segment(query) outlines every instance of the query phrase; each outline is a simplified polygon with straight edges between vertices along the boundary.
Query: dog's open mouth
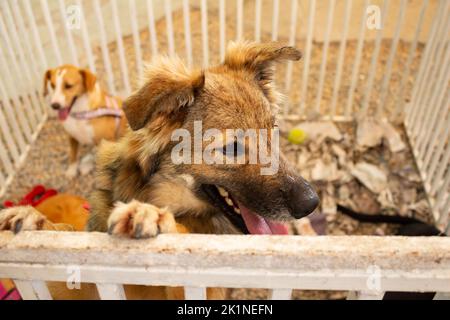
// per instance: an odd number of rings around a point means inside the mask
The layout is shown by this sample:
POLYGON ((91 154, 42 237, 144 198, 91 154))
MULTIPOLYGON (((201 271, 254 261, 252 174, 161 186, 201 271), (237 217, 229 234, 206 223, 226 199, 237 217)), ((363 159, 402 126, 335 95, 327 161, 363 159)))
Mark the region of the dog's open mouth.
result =
POLYGON ((60 121, 65 121, 69 115, 72 108, 74 104, 77 99, 77 96, 75 96, 72 101, 70 105, 68 107, 59 109, 58 112, 58 117, 60 121))
POLYGON ((203 185, 203 189, 209 198, 213 205, 220 209, 236 228, 245 234, 272 234, 283 235, 288 234, 287 228, 284 224, 268 220, 255 212, 252 211, 231 195, 232 194, 220 186, 210 185, 203 185))

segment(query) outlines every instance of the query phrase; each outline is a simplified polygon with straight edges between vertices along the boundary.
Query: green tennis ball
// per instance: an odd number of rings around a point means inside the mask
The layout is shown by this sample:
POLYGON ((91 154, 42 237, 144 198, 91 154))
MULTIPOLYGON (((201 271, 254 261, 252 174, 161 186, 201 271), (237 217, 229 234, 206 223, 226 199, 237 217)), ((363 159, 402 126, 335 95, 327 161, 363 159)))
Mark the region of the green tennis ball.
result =
POLYGON ((294 144, 301 144, 305 141, 307 136, 305 132, 302 129, 298 128, 293 128, 289 133, 288 137, 288 141, 294 144))

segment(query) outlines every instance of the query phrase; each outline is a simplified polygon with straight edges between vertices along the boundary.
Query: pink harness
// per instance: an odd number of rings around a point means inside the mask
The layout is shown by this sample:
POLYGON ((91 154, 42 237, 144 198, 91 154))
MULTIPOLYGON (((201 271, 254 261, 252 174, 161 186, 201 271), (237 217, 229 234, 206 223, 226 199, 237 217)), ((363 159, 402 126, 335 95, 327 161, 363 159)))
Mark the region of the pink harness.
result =
POLYGON ((115 118, 116 133, 116 137, 118 136, 120 121, 123 115, 123 111, 119 107, 115 99, 105 95, 106 106, 104 107, 89 111, 72 112, 68 115, 78 120, 88 120, 101 117, 107 116, 111 116, 115 118))

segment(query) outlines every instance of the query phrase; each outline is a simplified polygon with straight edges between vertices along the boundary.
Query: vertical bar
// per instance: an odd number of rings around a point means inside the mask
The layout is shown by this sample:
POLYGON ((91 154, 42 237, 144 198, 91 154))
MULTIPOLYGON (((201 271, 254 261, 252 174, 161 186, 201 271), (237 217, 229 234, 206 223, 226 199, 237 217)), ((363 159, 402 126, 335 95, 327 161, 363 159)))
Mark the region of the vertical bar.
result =
MULTIPOLYGON (((27 141, 28 142, 32 140, 31 128, 25 116, 20 116, 20 113, 25 114, 25 111, 19 99, 17 91, 14 91, 14 87, 8 91, 11 92, 9 96, 13 98, 16 108, 11 107, 12 110, 16 111, 17 118, 21 126, 21 131, 24 135, 27 141)), ((4 71, 8 74, 13 74, 8 65, 6 61, 5 56, 1 50, 0 46, 0 63, 4 71)), ((5 104, 9 103, 8 95, 2 83, 2 96, 5 104)), ((3 28, 4 26, 3 21, 0 16, 0 30, 7 31, 3 28)), ((12 85, 8 80, 7 82, 10 86, 12 85)), ((8 45, 4 46, 8 48, 8 45)), ((18 72, 18 69, 15 70, 18 72)))
POLYGON ((439 185, 439 183, 444 174, 445 170, 450 171, 450 170, 448 170, 449 166, 450 154, 450 145, 447 145, 447 147, 441 161, 440 160, 439 165, 436 172, 434 176, 430 174, 429 178, 431 187, 430 190, 429 195, 434 196, 437 191, 438 187, 442 189, 442 186, 439 185))
POLYGON ((308 81, 310 64, 312 48, 312 42, 314 25, 314 21, 316 5, 316 0, 311 0, 309 3, 308 26, 307 38, 306 45, 306 53, 303 72, 302 77, 302 82, 300 110, 300 115, 303 111, 305 106, 306 94, 308 86, 308 81))
MULTIPOLYGON (((442 73, 442 68, 441 61, 444 61, 444 58, 440 56, 442 55, 445 48, 445 44, 448 40, 448 31, 450 27, 450 18, 446 23, 442 23, 441 29, 439 33, 441 34, 440 43, 438 39, 434 52, 431 56, 432 65, 428 65, 427 74, 425 78, 424 88, 421 89, 421 92, 417 99, 419 107, 427 104, 430 100, 430 96, 433 92, 432 87, 435 83, 440 73, 442 73), (440 61, 437 63, 435 62, 440 61)), ((412 135, 415 137, 421 132, 423 128, 423 124, 425 123, 424 118, 428 120, 430 113, 428 112, 424 114, 426 108, 422 107, 419 111, 420 111, 420 117, 416 117, 416 121, 413 125, 412 135)))
POLYGON ((256 0, 255 3, 255 40, 256 42, 260 42, 261 40, 261 13, 262 7, 261 0, 256 0))
POLYGON ((185 288, 184 286, 185 300, 205 300, 207 299, 206 292, 206 288, 202 287, 192 287, 186 286, 185 288))
MULTIPOLYGON (((8 150, 4 145, 1 139, 0 141, 0 160, 2 161, 3 165, 4 168, 7 175, 8 176, 10 176, 13 172, 14 174, 14 167, 8 155, 8 150)), ((0 197, 4 190, 3 189, 3 187, 0 193, 0 197)), ((3 182, 1 186, 4 187, 4 186, 3 182)))
POLYGON ((37 99, 36 113, 39 113, 40 117, 46 114, 43 101, 39 99, 40 97, 38 92, 39 92, 36 88, 36 84, 39 84, 42 80, 41 75, 39 72, 39 68, 32 49, 28 30, 26 30, 22 14, 20 10, 18 2, 12 0, 12 7, 20 34, 23 39, 23 43, 25 43, 26 50, 30 67, 32 71, 32 73, 34 80, 31 85, 32 87, 32 93, 33 97, 37 99))
POLYGON ((272 24, 272 41, 276 41, 278 38, 278 34, 279 16, 279 0, 273 0, 273 5, 272 24))
POLYGON ((152 54, 153 56, 157 55, 158 51, 158 47, 156 33, 155 22, 153 10, 153 5, 152 0, 147 0, 147 11, 149 22, 149 30, 151 45, 152 50, 152 54))
POLYGON ((136 63, 138 77, 141 78, 143 70, 142 59, 141 45, 139 36, 138 23, 136 11, 136 7, 135 0, 129 0, 130 17, 132 29, 132 34, 134 46, 136 63))
POLYGON ((60 13, 64 27, 65 32, 70 51, 71 53, 72 61, 75 65, 79 66, 79 61, 75 46, 73 41, 73 37, 68 25, 66 21, 65 22, 66 16, 66 8, 64 2, 64 0, 59 0, 59 5, 60 13))
POLYGON ((443 181, 438 194, 436 198, 436 201, 434 205, 433 211, 440 211, 440 208, 444 205, 445 197, 445 196, 449 194, 448 190, 450 185, 450 169, 447 169, 447 171, 445 175, 444 181, 443 181))
MULTIPOLYGON (((15 28, 8 2, 3 2, 4 13, 8 19, 8 24, 10 33, 11 33, 14 44, 15 49, 19 56, 19 63, 17 60, 17 55, 12 51, 13 47, 11 45, 10 38, 8 34, 7 29, 4 30, 4 35, 10 57, 15 63, 16 67, 20 65, 21 72, 17 74, 25 75, 25 79, 21 79, 23 86, 24 92, 21 94, 29 100, 31 112, 26 113, 33 118, 29 118, 32 129, 35 129, 40 121, 39 115, 38 114, 39 102, 35 100, 36 96, 34 94, 28 95, 29 90, 32 90, 31 85, 33 81, 29 67, 25 60, 24 52, 22 46, 19 41, 19 37, 15 28)), ((5 27, 2 21, 2 26, 0 27, 5 27)))
POLYGON ((225 49, 226 38, 226 34, 225 7, 225 0, 220 0, 219 6, 220 36, 220 57, 221 61, 223 61, 225 56, 225 49))
POLYGON ((273 300, 291 300, 292 293, 292 289, 272 289, 271 291, 271 295, 270 299, 273 300))
POLYGON ((189 0, 183 0, 183 8, 184 26, 185 42, 186 52, 186 56, 188 67, 192 67, 193 61, 192 45, 191 40, 191 34, 190 15, 189 0))
POLYGON ((15 280, 14 279, 14 283, 20 294, 23 300, 39 300, 38 296, 33 287, 31 281, 15 280))
POLYGON ((319 87, 318 92, 316 98, 316 104, 315 108, 318 113, 320 110, 320 104, 322 99, 323 89, 325 78, 326 71, 327 59, 329 44, 329 40, 333 23, 333 17, 335 5, 335 0, 330 0, 329 3, 327 22, 327 26, 326 31, 324 43, 322 55, 322 58, 320 72, 319 87))
MULTIPOLYGON (((3 109, 8 117, 8 124, 10 125, 16 141, 18 145, 19 152, 24 152, 26 147, 25 141, 22 135, 22 132, 19 127, 18 122, 13 112, 13 108, 11 104, 4 86, 2 81, 0 83, 0 96, 2 100, 3 109)), ((19 119, 24 117, 18 117, 19 119)), ((31 139, 31 134, 30 137, 31 139)))
POLYGON ((373 85, 375 78, 376 72, 376 68, 378 63, 378 59, 380 51, 383 34, 385 23, 385 15, 387 11, 389 0, 384 0, 382 9, 381 14, 381 28, 377 31, 377 35, 376 40, 374 53, 373 53, 370 67, 369 72, 369 76, 365 90, 362 106, 361 115, 365 116, 367 113, 372 93, 373 85))
POLYGON ((243 0, 237 0, 237 18, 236 16, 237 22, 236 20, 237 29, 236 40, 238 40, 238 41, 243 39, 243 0))
POLYGON ((432 97, 426 100, 429 109, 426 115, 423 119, 419 131, 421 134, 417 137, 416 146, 421 156, 424 152, 425 147, 433 142, 429 140, 432 131, 436 131, 436 125, 435 121, 439 116, 442 117, 440 106, 445 96, 448 91, 448 84, 450 80, 450 47, 448 45, 447 50, 446 58, 439 60, 440 65, 443 61, 444 62, 440 69, 440 75, 435 78, 439 79, 435 82, 436 85, 429 90, 432 91, 432 97))
POLYGON ((126 296, 124 290, 123 285, 119 284, 103 284, 98 283, 96 284, 99 295, 102 300, 126 300, 126 296))
POLYGON ((102 54, 103 62, 106 72, 107 76, 107 80, 109 91, 114 95, 116 95, 116 89, 114 83, 114 77, 111 64, 108 47, 106 38, 105 27, 104 21, 100 4, 100 0, 94 0, 94 8, 96 16, 98 23, 100 35, 100 42, 102 54))
MULTIPOLYGON (((445 86, 442 91, 442 96, 438 104, 442 107, 436 111, 436 115, 439 115, 437 124, 434 123, 431 127, 429 131, 434 133, 431 137, 428 135, 424 141, 429 143, 423 145, 426 153, 424 157, 423 164, 424 168, 427 168, 430 162, 432 154, 436 147, 438 143, 445 142, 445 138, 449 134, 441 136, 444 139, 439 139, 442 130, 443 130, 446 118, 446 103, 449 98, 448 90, 445 90, 445 86), (447 99, 443 99, 446 92, 447 94, 447 99)), ((450 126, 450 122, 448 125, 450 126)))
MULTIPOLYGON (((427 174, 426 183, 430 184, 432 179, 433 178, 439 162, 444 151, 444 147, 446 146, 447 139, 450 135, 450 112, 447 116, 447 119, 444 133, 440 136, 444 137, 443 139, 439 139, 439 143, 434 153, 433 158, 431 162, 428 166, 429 167, 423 167, 427 169, 427 174)), ((433 188, 431 188, 430 195, 434 192, 433 188)), ((442 161, 442 163, 446 164, 448 160, 446 161, 442 161)), ((445 156, 443 156, 443 159, 445 159, 445 156)), ((445 110, 445 106, 444 104, 444 108, 445 110)))
POLYGON ((43 69, 44 69, 48 68, 48 64, 44 53, 43 46, 38 30, 32 9, 29 1, 26 1, 22 2, 25 8, 27 14, 27 18, 30 24, 30 28, 33 33, 32 37, 35 41, 35 45, 38 50, 42 65, 43 69))
POLYGON ((175 54, 174 34, 173 29, 172 13, 171 4, 171 0, 165 0, 164 3, 166 21, 167 33, 168 43, 169 55, 172 56, 175 54))
POLYGON ((208 27, 207 4, 207 0, 202 0, 201 3, 201 17, 202 35, 202 39, 203 61, 203 65, 205 68, 208 67, 209 63, 209 57, 208 36, 208 27))
POLYGON ((409 110, 407 112, 405 121, 406 125, 412 129, 411 123, 413 122, 416 115, 417 104, 415 103, 417 99, 416 98, 419 91, 419 87, 423 79, 425 73, 426 67, 429 61, 429 56, 435 43, 435 39, 437 32, 439 21, 443 13, 443 6, 444 2, 440 0, 439 5, 433 18, 432 26, 427 37, 424 53, 423 53, 420 61, 420 65, 418 70, 412 91, 409 110))
POLYGON ((358 38, 358 42, 356 52, 356 56, 355 61, 352 72, 351 81, 348 98, 347 103, 345 109, 345 117, 349 117, 353 104, 355 90, 357 83, 361 60, 363 51, 365 34, 366 28, 366 9, 369 4, 369 0, 366 0, 363 7, 363 10, 358 38))
POLYGON ((336 106, 340 87, 343 68, 345 55, 347 37, 349 28, 351 11, 352 7, 352 0, 346 0, 345 9, 344 19, 344 23, 342 37, 340 41, 340 46, 339 50, 337 67, 336 72, 333 89, 331 108, 331 116, 333 120, 336 113, 336 106))
POLYGON ((422 114, 423 109, 420 108, 420 103, 423 89, 426 85, 426 80, 428 77, 430 69, 430 64, 435 53, 436 48, 438 45, 438 40, 441 28, 441 22, 445 16, 449 2, 445 1, 439 3, 444 7, 440 6, 433 26, 428 40, 426 49, 420 65, 419 74, 418 78, 415 82, 411 101, 412 101, 412 105, 410 114, 407 118, 407 124, 410 125, 412 133, 415 135, 417 120, 422 114), (443 6, 445 2, 447 6, 443 6))
POLYGON ((413 60, 415 54, 420 33, 422 29, 423 22, 425 14, 429 4, 429 0, 424 0, 421 7, 413 42, 412 43, 408 55, 406 64, 404 69, 399 91, 399 95, 398 95, 395 103, 396 107, 393 116, 392 114, 392 119, 395 119, 399 114, 404 112, 405 103, 404 98, 405 100, 405 93, 406 87, 409 77, 411 70, 411 64, 413 60))
POLYGON ((383 109, 386 105, 386 101, 388 94, 388 86, 390 81, 392 70, 393 61, 396 53, 400 35, 401 28, 403 24, 406 8, 407 0, 401 0, 401 4, 399 9, 399 13, 397 17, 397 23, 396 28, 392 42, 385 73, 383 79, 381 89, 381 93, 380 102, 377 107, 377 116, 381 116, 382 107, 383 109))
MULTIPOLYGON (((298 11, 298 0, 291 0, 291 11, 290 24, 289 43, 290 47, 295 45, 296 34, 296 30, 298 11)), ((288 94, 290 89, 291 89, 292 77, 292 70, 293 62, 289 60, 287 66, 286 70, 285 89, 286 94, 288 94)), ((287 109, 288 103, 285 103, 285 107, 284 110, 286 116, 288 110, 287 109)))
POLYGON ((52 20, 48 6, 47 0, 41 0, 41 5, 44 15, 45 20, 49 31, 52 45, 53 49, 58 65, 62 65, 62 59, 58 44, 56 37, 52 20))
POLYGON ((87 29, 87 23, 84 14, 84 8, 83 8, 81 0, 77 0, 77 3, 80 9, 80 15, 81 25, 82 37, 85 50, 88 58, 88 62, 90 70, 94 73, 96 73, 96 69, 91 46, 89 36, 87 29))
POLYGON ((118 14, 117 4, 115 0, 111 0, 112 9, 113 15, 113 21, 115 29, 117 46, 118 46, 118 50, 120 61, 121 70, 122 74, 124 87, 127 95, 131 92, 129 79, 128 70, 125 58, 124 51, 122 35, 118 14))
POLYGON ((3 131, 3 136, 14 163, 15 164, 17 165, 20 155, 16 145, 11 135, 11 133, 9 127, 3 114, 3 112, 0 112, 0 126, 2 133, 3 131))

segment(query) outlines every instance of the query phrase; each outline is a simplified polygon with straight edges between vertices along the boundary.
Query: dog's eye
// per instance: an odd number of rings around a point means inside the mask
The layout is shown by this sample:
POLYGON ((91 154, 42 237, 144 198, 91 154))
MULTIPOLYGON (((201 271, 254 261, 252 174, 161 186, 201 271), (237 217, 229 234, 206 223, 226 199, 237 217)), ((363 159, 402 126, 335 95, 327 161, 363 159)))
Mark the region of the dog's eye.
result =
POLYGON ((225 156, 233 157, 234 156, 241 156, 244 152, 244 146, 236 141, 235 142, 228 144, 223 147, 222 151, 225 156))
POLYGON ((65 89, 69 89, 73 87, 73 85, 66 83, 65 85, 65 89))

